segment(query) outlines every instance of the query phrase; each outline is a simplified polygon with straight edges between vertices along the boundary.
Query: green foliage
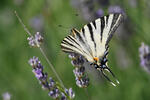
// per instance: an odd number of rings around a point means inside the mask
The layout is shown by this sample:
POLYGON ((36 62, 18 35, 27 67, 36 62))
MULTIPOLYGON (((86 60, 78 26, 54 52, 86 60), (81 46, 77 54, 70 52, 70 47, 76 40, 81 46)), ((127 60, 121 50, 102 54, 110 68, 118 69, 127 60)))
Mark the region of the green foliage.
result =
MULTIPOLYGON (((38 15, 42 15, 44 20, 44 29, 43 33, 44 39, 44 43, 43 47, 48 57, 55 67, 57 71, 64 83, 67 88, 72 87, 76 94, 75 100, 88 100, 88 95, 93 100, 149 100, 150 96, 150 91, 149 87, 150 81, 150 75, 144 71, 140 65, 139 55, 138 49, 142 41, 150 45, 150 31, 149 27, 150 23, 149 16, 150 18, 149 7, 150 9, 150 4, 149 0, 137 0, 137 7, 132 7, 127 3, 131 0, 122 0, 120 4, 121 4, 125 11, 130 22, 129 25, 132 30, 131 33, 124 33, 130 36, 126 41, 119 40, 115 34, 110 44, 109 62, 108 63, 114 73, 117 77, 121 84, 116 87, 111 86, 104 78, 103 82, 92 79, 90 81, 90 85, 87 90, 89 92, 87 96, 83 89, 78 88, 75 83, 75 78, 72 71, 74 67, 71 65, 70 60, 66 54, 61 51, 60 44, 62 39, 69 34, 71 28, 75 26, 75 27, 79 28, 86 23, 74 14, 78 13, 71 5, 70 0, 17 0, 19 1, 23 1, 23 3, 19 5, 14 2, 6 0, 7 1, 0 2, 2 6, 0 10, 0 94, 7 91, 11 93, 12 96, 12 100, 51 100, 46 91, 43 91, 37 80, 33 74, 31 70, 32 70, 28 63, 28 59, 33 56, 38 56, 42 62, 49 75, 55 78, 55 76, 50 69, 44 58, 41 54, 39 50, 35 48, 31 48, 28 46, 27 37, 28 36, 19 22, 15 16, 14 11, 16 10, 20 16, 24 23, 33 34, 35 33, 35 30, 31 27, 29 22, 33 17, 38 15), (123 61, 130 60, 126 63, 124 68, 121 62, 122 58, 116 56, 120 50, 121 47, 127 54, 128 58, 123 58, 123 61), (69 26, 69 28, 58 27, 58 25, 63 25, 64 27, 69 26)), ((111 2, 112 4, 116 4, 115 2, 111 2)), ((90 77, 92 78, 92 74, 90 77)), ((12 1, 18 1, 14 0, 12 1)), ((118 0, 117 5, 119 1, 118 0)))

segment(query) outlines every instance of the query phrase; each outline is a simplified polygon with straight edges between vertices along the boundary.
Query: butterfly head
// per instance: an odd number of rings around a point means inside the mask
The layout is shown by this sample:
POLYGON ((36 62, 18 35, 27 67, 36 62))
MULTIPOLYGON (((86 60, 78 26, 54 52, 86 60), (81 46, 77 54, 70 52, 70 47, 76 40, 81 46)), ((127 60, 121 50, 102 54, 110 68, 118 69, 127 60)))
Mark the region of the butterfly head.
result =
POLYGON ((106 57, 106 55, 104 55, 104 56, 100 58, 98 57, 93 57, 94 62, 93 63, 94 65, 101 66, 106 65, 107 60, 108 61, 106 57))
POLYGON ((93 57, 94 63, 94 64, 99 65, 100 65, 100 59, 97 57, 93 57))

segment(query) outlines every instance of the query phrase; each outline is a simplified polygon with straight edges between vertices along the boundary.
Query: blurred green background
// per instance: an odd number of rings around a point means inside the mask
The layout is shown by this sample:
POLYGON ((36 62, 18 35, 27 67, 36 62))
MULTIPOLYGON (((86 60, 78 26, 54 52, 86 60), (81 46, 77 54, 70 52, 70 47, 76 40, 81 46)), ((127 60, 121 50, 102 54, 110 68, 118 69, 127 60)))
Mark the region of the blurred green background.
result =
MULTIPOLYGON (((64 83, 67 88, 72 87, 76 94, 75 100, 89 100, 84 90, 76 86, 75 82, 75 78, 72 71, 74 67, 71 64, 67 54, 66 54, 61 51, 60 44, 64 37, 68 35, 71 28, 75 27, 79 29, 85 24, 99 16, 92 15, 94 11, 94 14, 98 9, 102 9, 108 15, 108 8, 113 5, 117 5, 121 7, 124 11, 126 16, 123 24, 119 27, 110 44, 109 63, 108 63, 110 67, 117 77, 121 84, 116 87, 111 86, 111 84, 104 79, 104 80, 93 79, 92 73, 89 74, 90 80, 90 84, 88 88, 87 87, 89 97, 91 97, 91 100, 149 100, 150 98, 150 77, 149 73, 145 72, 140 65, 139 53, 138 49, 141 44, 141 42, 145 42, 146 44, 150 44, 150 9, 150 0, 95 0, 89 2, 98 2, 94 4, 94 9, 89 8, 92 13, 89 14, 82 10, 86 9, 90 6, 86 3, 82 5, 81 0, 15 0, 1 0, 0 7, 0 94, 3 94, 5 92, 9 92, 12 96, 11 100, 53 100, 48 96, 47 91, 43 91, 37 80, 32 72, 32 68, 29 66, 28 61, 32 56, 38 56, 44 66, 44 70, 48 72, 48 74, 56 79, 54 74, 53 74, 46 61, 38 49, 29 47, 27 39, 28 36, 14 14, 15 9, 16 10, 26 26, 33 35, 36 31, 40 31, 44 37, 44 41, 43 48, 46 54, 54 66, 64 83), (93 17, 89 19, 85 18, 85 14, 91 17, 93 17), (61 25, 64 27, 57 27, 61 25)), ((2 100, 2 96, 0 96, 0 100, 2 100)))

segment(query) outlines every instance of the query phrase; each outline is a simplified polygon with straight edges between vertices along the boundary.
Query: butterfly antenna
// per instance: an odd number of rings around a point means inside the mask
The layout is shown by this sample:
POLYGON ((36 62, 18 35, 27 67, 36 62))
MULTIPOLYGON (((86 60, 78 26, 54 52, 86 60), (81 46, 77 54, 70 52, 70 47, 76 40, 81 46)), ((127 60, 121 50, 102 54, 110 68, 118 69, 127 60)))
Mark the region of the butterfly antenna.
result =
POLYGON ((108 71, 110 74, 111 72, 111 74, 115 79, 117 84, 120 84, 113 72, 109 69, 111 68, 105 67, 104 66, 104 70, 108 71))

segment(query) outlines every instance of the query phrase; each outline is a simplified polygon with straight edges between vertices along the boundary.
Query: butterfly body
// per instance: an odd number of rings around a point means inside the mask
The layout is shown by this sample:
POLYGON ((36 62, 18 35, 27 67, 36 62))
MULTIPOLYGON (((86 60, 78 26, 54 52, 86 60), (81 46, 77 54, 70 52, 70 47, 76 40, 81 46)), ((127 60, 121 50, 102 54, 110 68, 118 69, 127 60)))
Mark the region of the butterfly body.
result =
POLYGON ((78 30, 74 28, 71 30, 71 34, 69 36, 65 37, 61 44, 62 51, 66 52, 67 53, 76 53, 82 55, 87 61, 91 63, 91 65, 94 65, 97 70, 103 71, 104 68, 110 72, 111 72, 109 68, 108 69, 107 64, 108 46, 109 48, 108 44, 113 35, 114 31, 116 30, 119 25, 121 21, 123 16, 120 14, 109 14, 109 15, 99 18, 92 22, 86 25, 79 31, 78 30))

